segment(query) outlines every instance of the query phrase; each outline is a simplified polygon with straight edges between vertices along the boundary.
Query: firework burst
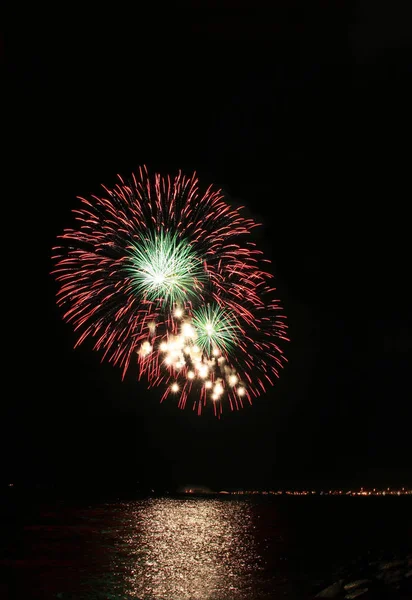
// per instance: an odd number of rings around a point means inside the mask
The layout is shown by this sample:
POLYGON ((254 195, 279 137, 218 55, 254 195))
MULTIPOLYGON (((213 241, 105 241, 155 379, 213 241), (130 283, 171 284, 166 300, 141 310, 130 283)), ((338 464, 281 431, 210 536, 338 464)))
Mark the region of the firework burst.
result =
POLYGON ((208 356, 212 356, 213 352, 226 353, 233 349, 240 333, 240 328, 237 324, 237 320, 235 315, 216 304, 212 306, 208 304, 194 310, 192 320, 195 332, 195 339, 200 347, 208 356))
POLYGON ((200 292, 199 282, 206 278, 201 260, 195 255, 189 243, 184 240, 180 240, 177 235, 161 230, 157 233, 151 232, 144 238, 136 240, 130 250, 130 263, 128 270, 137 297, 154 302, 167 303, 170 307, 179 302, 185 302, 200 292))
POLYGON ((53 272, 59 285, 57 303, 65 309, 63 317, 80 333, 76 346, 88 338, 94 338, 94 347, 104 358, 121 367, 124 376, 132 360, 137 360, 140 377, 146 376, 149 386, 166 385, 163 399, 172 394, 178 395, 180 408, 190 400, 199 413, 209 400, 219 415, 226 399, 232 409, 242 407, 244 399, 249 402, 273 382, 285 360, 280 344, 286 337, 287 326, 270 282, 272 276, 262 268, 262 254, 250 239, 250 233, 257 223, 242 216, 241 209, 233 208, 227 203, 222 192, 211 187, 201 192, 195 173, 189 178, 180 173, 175 177, 150 176, 144 167, 127 182, 122 179, 111 189, 105 187, 102 197, 81 198, 81 207, 74 211, 78 224, 60 235, 61 245, 54 248, 55 267, 53 272))

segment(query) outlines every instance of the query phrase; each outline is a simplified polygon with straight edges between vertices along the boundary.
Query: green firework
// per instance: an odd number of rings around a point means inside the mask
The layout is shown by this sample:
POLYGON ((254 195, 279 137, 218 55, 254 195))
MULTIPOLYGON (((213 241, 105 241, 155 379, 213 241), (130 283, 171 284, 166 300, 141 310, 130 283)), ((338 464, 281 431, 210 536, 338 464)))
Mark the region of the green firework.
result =
POLYGON ((223 353, 228 352, 235 344, 239 334, 239 328, 236 318, 231 312, 224 309, 217 304, 208 304, 194 311, 193 316, 193 323, 196 333, 196 343, 206 354, 210 356, 215 348, 223 353))
POLYGON ((148 234, 130 248, 130 263, 128 269, 136 293, 150 301, 160 300, 168 304, 183 302, 198 292, 200 283, 205 279, 206 275, 201 261, 196 255, 190 244, 169 232, 160 232, 152 234, 148 234))

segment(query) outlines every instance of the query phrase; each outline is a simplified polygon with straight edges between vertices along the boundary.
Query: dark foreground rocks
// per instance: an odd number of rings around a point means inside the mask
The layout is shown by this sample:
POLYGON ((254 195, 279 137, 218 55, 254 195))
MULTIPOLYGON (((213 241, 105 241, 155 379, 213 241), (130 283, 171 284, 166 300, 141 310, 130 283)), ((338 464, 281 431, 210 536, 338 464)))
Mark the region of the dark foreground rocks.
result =
POLYGON ((376 560, 360 558, 355 561, 348 567, 342 568, 336 575, 336 579, 330 584, 321 589, 314 597, 319 598, 327 598, 339 600, 412 600, 412 554, 401 556, 382 557, 376 560))

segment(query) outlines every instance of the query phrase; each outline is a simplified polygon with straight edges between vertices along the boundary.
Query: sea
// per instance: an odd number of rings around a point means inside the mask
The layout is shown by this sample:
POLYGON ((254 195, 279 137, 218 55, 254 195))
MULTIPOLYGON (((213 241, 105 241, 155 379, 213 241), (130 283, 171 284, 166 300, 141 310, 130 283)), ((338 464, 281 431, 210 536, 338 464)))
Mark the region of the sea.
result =
MULTIPOLYGON (((277 599, 309 600, 336 582, 365 577, 371 569, 386 570, 388 564, 404 563, 407 578, 412 556, 412 499, 408 497, 260 496, 189 496, 178 496, 96 499, 37 499, 20 497, 17 502, 10 497, 2 507, 0 550, 0 599, 5 600, 132 600, 256 600, 277 599)), ((407 587, 393 586, 393 595, 375 597, 402 598, 407 587)))

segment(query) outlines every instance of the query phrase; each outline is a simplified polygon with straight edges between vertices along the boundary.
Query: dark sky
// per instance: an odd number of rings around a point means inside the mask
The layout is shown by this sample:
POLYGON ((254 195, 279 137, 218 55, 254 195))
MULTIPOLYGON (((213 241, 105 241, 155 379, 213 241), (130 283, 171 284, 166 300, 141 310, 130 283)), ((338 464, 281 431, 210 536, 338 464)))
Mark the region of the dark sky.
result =
POLYGON ((11 330, 11 367, 4 372, 3 427, 3 481, 88 482, 132 485, 138 481, 158 487, 197 482, 214 488, 239 487, 390 485, 412 483, 411 302, 411 95, 412 58, 406 12, 399 3, 360 2, 318 2, 305 9, 294 2, 270 15, 259 9, 232 8, 240 3, 174 3, 174 10, 96 15, 36 12, 12 20, 6 47, 6 70, 10 78, 11 192, 6 202, 12 209, 12 220, 7 222, 13 241, 2 246, 12 262, 14 284, 8 287, 7 331, 11 330), (196 170, 203 182, 219 184, 263 221, 262 246, 271 259, 290 328, 289 363, 276 387, 240 413, 225 413, 221 420, 178 410, 171 400, 159 405, 159 391, 149 392, 130 375, 122 383, 120 370, 105 363, 87 345, 72 351, 76 337, 55 305, 50 256, 55 237, 69 224, 76 197, 99 193, 101 183, 112 185, 118 172, 127 176, 141 164, 165 173, 196 170))

